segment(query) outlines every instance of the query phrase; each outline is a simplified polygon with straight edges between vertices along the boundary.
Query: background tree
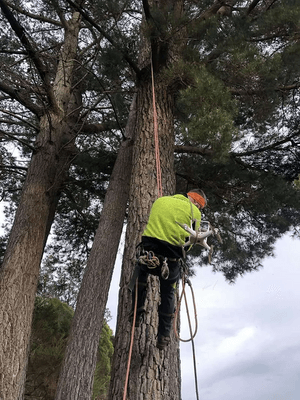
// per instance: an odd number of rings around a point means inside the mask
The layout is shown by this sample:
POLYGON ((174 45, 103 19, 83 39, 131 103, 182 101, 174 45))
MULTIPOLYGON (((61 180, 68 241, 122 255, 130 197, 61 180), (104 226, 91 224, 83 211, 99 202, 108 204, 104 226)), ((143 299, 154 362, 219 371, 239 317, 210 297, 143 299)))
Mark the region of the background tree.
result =
MULTIPOLYGON (((17 399, 22 395, 26 366, 26 360, 31 321, 40 263, 44 247, 54 215, 60 188, 74 154, 74 131, 80 106, 75 96, 75 91, 71 92, 74 63, 77 49, 77 40, 80 23, 80 15, 76 12, 68 22, 64 18, 61 22, 65 30, 65 42, 52 85, 49 71, 44 61, 39 56, 36 48, 27 37, 23 28, 15 18, 5 3, 1 2, 1 8, 9 23, 24 47, 36 70, 35 78, 39 80, 44 90, 44 99, 49 103, 49 108, 45 110, 41 107, 36 107, 35 103, 30 98, 25 102, 25 89, 21 90, 25 103, 39 118, 40 128, 26 180, 25 180, 19 205, 1 268, 1 319, 6 322, 3 326, 2 337, 6 339, 2 344, 3 351, 1 362, 2 373, 1 378, 2 393, 4 397, 17 399), (12 376, 16 378, 12 384, 12 376), (71 117, 65 118, 71 112, 71 117)), ((4 82, 0 87, 11 96, 20 99, 18 91, 4 82)))
MULTIPOLYGON (((58 378, 74 312, 72 308, 55 298, 36 297, 33 317, 33 322, 27 376, 25 388, 25 400, 32 400, 39 399, 42 400, 50 400, 54 399, 58 378)), ((93 399, 102 400, 106 399, 110 376, 110 368, 113 351, 112 332, 105 320, 102 332, 101 339, 99 343, 97 355, 97 363, 93 395, 93 399)))
MULTIPOLYGON (((110 124, 99 124, 97 119, 90 119, 89 115, 99 106, 97 117, 101 116, 101 107, 108 108, 107 94, 103 94, 104 89, 98 76, 98 85, 101 89, 101 95, 95 100, 88 85, 81 87, 89 60, 91 43, 97 47, 98 39, 93 42, 93 36, 83 36, 78 46, 81 24, 80 15, 76 11, 70 19, 69 6, 52 2, 39 4, 40 12, 36 14, 31 3, 8 6, 6 2, 0 1, 5 23, 2 28, 9 36, 13 30, 20 43, 12 41, 11 48, 3 50, 3 54, 13 54, 12 58, 3 57, 3 67, 6 72, 5 78, 1 83, 1 89, 4 94, 1 100, 4 107, 3 114, 10 115, 9 108, 10 100, 15 108, 11 120, 2 121, 7 129, 4 137, 10 137, 30 149, 32 155, 15 218, 1 268, 1 294, 3 298, 1 316, 7 323, 2 325, 4 329, 2 339, 5 343, 1 367, 3 397, 15 399, 22 397, 26 366, 26 359, 33 306, 41 258, 62 188, 66 182, 66 174, 79 149, 82 149, 82 142, 76 139, 79 133, 98 132, 111 128, 110 124), (29 118, 22 121, 24 125, 35 128, 34 132, 27 133, 23 128, 20 135, 25 135, 26 141, 11 133, 19 120, 17 113, 21 106, 32 112, 36 117, 36 125, 32 124, 29 118), (39 37, 40 26, 45 23, 50 25, 49 30, 44 30, 45 36, 39 37), (21 16, 22 23, 16 19, 11 8, 21 16), (85 98, 85 108, 81 101, 84 92, 85 98), (32 34, 30 40, 26 33, 26 29, 32 34), (62 33, 66 34, 61 44, 62 33), (16 59, 22 54, 24 58, 16 59), (98 122, 91 126, 90 122, 98 122), (14 297, 19 302, 13 302, 14 297), (32 96, 25 96, 29 92, 32 96), (77 150, 74 145, 76 140, 77 150)), ((6 159, 3 166, 4 171, 13 170, 12 165, 7 168, 6 159)), ((74 198, 66 188, 65 192, 73 202, 74 198)), ((102 153, 99 144, 93 153, 102 153)), ((106 160, 104 171, 109 171, 109 165, 106 160)), ((110 114, 104 111, 103 113, 106 117, 110 114)), ((80 171, 80 156, 78 167, 80 171)), ((98 86, 94 83, 93 88, 98 86)))

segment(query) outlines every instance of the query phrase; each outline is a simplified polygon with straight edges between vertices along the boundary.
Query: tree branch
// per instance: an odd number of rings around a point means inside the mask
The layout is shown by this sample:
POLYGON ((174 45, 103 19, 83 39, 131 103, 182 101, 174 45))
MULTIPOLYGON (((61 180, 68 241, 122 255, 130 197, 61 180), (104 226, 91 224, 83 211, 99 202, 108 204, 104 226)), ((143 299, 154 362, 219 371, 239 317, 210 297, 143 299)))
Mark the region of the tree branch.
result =
POLYGON ((13 88, 5 83, 0 81, 0 90, 7 94, 13 99, 17 101, 40 118, 43 114, 43 109, 32 102, 31 102, 27 92, 23 91, 22 92, 18 90, 13 88))
MULTIPOLYGON (((86 133, 91 133, 91 132, 95 133, 99 133, 104 132, 108 130, 115 129, 120 129, 120 125, 118 122, 112 121, 114 122, 108 121, 110 122, 106 122, 97 124, 84 124, 82 128, 81 132, 86 133)), ((124 126, 125 128, 125 123, 124 126)))
POLYGON ((253 0, 252 3, 251 2, 249 6, 246 14, 249 15, 257 5, 258 4, 260 0, 253 0))
POLYGON ((299 136, 299 132, 297 132, 292 135, 285 138, 279 141, 274 143, 267 146, 256 149, 251 150, 239 153, 235 153, 233 152, 230 154, 234 157, 239 157, 248 156, 262 152, 273 149, 292 140, 293 137, 299 136))
POLYGON ((4 0, 0 0, 0 6, 2 11, 9 23, 11 27, 15 33, 26 50, 29 56, 33 62, 45 86, 48 96, 49 102, 53 105, 55 104, 54 97, 50 81, 50 78, 44 65, 39 56, 39 52, 35 49, 30 42, 27 37, 24 29, 16 19, 12 13, 4 0))
POLYGON ((15 5, 7 1, 6 4, 12 9, 23 15, 27 16, 27 17, 41 21, 47 23, 57 26, 61 27, 62 25, 60 22, 49 18, 47 18, 39 14, 39 15, 28 12, 22 8, 15 5))
POLYGON ((87 22, 88 22, 110 42, 115 48, 117 50, 121 53, 125 61, 127 61, 127 62, 137 75, 140 73, 140 70, 133 60, 130 58, 126 51, 123 50, 116 41, 99 26, 87 13, 82 7, 82 6, 75 3, 71 0, 66 0, 70 5, 82 15, 87 22))
MULTIPOLYGON (((229 92, 233 95, 239 96, 246 95, 257 95, 262 93, 265 91, 262 89, 252 90, 248 90, 231 88, 229 92)), ((293 90, 298 89, 300 88, 300 82, 296 82, 298 83, 290 84, 292 85, 281 86, 274 89, 276 92, 281 91, 281 92, 293 90)))
POLYGON ((205 149, 194 146, 175 145, 174 148, 174 152, 176 153, 180 153, 197 154, 205 156, 211 156, 213 153, 213 151, 209 149, 205 149))
POLYGON ((24 167, 12 165, 7 165, 1 164, 0 167, 0 169, 5 170, 16 170, 27 171, 27 167, 24 167))
POLYGON ((35 150, 33 146, 30 145, 30 144, 23 140, 18 138, 11 134, 0 129, 0 133, 4 136, 7 136, 27 147, 31 150, 33 151, 35 150))

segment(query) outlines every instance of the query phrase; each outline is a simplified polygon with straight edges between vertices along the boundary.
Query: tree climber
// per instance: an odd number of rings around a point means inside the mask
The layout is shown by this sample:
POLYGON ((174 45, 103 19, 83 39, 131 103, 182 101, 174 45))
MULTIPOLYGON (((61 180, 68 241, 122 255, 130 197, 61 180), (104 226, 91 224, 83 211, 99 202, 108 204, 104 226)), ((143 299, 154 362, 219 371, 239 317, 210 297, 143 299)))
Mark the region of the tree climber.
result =
MULTIPOLYGON (((186 224, 194 229, 199 229, 201 218, 201 212, 199 211, 205 207, 207 202, 206 197, 202 190, 196 189, 188 192, 186 196, 179 194, 172 196, 164 196, 159 198, 153 203, 147 225, 142 236, 142 242, 138 247, 140 252, 131 283, 132 295, 132 310, 134 309, 135 299, 135 287, 133 290, 133 285, 138 277, 138 293, 136 323, 135 326, 139 326, 145 312, 144 305, 146 297, 147 287, 147 278, 149 273, 159 276, 161 300, 158 311, 159 315, 159 319, 157 343, 157 347, 162 350, 169 344, 173 316, 175 309, 175 290, 180 277, 180 259, 184 256, 185 250, 185 244, 190 234, 183 229, 179 224, 186 224)), ((133 318, 133 310, 130 315, 130 322, 133 318)))

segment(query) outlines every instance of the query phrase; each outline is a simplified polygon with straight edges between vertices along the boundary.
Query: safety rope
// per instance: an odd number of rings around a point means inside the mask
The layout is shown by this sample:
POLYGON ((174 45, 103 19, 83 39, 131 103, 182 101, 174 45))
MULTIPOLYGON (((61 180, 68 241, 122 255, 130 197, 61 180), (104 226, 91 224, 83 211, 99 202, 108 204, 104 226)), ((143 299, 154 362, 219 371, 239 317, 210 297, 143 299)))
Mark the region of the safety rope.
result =
POLYGON ((173 325, 174 331, 177 338, 178 339, 183 342, 187 342, 191 341, 192 345, 193 358, 194 372, 194 376, 196 395, 197 400, 199 400, 199 396, 197 376, 197 368, 195 351, 194 338, 196 335, 198 327, 197 316, 196 305, 194 293, 191 283, 187 277, 184 271, 182 278, 182 292, 177 304, 177 306, 174 318, 173 325), (190 338, 186 340, 182 339, 179 335, 177 329, 177 323, 178 315, 183 295, 184 295, 185 303, 186 308, 190 333, 190 338), (191 290, 193 301, 194 310, 195 316, 195 330, 193 334, 192 327, 190 315, 186 296, 185 287, 185 282, 187 282, 191 290))
POLYGON ((189 280, 183 274, 182 281, 182 292, 180 296, 178 301, 177 306, 174 317, 173 324, 174 331, 177 338, 178 339, 183 342, 188 342, 193 340, 196 335, 198 329, 197 314, 195 297, 193 289, 191 284, 189 280), (182 300, 183 295, 184 296, 186 309, 187 311, 187 316, 189 324, 190 327, 191 325, 191 321, 188 304, 186 296, 185 285, 186 281, 187 282, 190 288, 192 296, 194 311, 195 324, 195 328, 194 333, 191 333, 191 335, 189 339, 183 339, 179 336, 177 328, 177 321, 180 308, 182 300))
POLYGON ((155 151, 156 165, 157 179, 157 183, 158 197, 162 197, 163 193, 162 192, 162 179, 161 174, 160 157, 159 144, 158 133, 157 112, 156 106, 155 91, 154 75, 153 70, 152 57, 151 60, 151 72, 152 86, 153 108, 153 117, 154 131, 155 151))

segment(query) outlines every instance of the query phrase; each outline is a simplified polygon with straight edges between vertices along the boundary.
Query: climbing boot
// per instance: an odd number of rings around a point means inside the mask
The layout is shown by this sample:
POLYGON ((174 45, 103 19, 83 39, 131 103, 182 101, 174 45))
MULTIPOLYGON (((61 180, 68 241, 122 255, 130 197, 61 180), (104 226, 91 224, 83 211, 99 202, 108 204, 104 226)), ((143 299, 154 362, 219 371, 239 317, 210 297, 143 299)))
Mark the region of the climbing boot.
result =
POLYGON ((168 345, 170 342, 170 337, 162 336, 163 335, 158 335, 158 337, 156 347, 161 350, 165 349, 168 345))

